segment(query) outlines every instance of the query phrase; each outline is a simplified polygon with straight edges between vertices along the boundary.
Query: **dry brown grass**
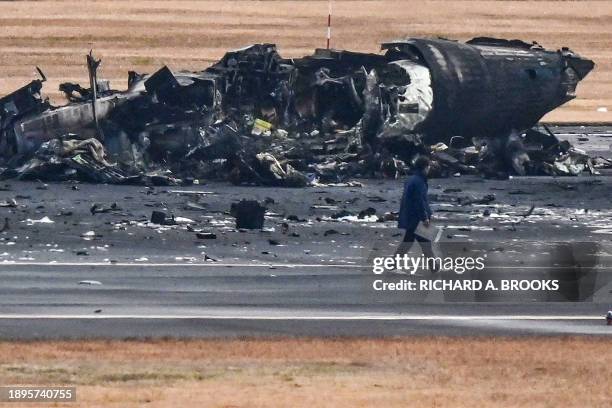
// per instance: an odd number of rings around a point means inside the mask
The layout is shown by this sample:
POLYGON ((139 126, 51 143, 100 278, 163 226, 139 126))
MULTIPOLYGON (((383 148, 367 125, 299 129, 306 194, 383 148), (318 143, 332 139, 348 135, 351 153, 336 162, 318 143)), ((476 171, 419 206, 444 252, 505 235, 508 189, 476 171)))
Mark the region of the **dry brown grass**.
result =
POLYGON ((113 341, 0 343, 0 376, 2 384, 35 384, 76 385, 79 402, 65 405, 71 407, 275 407, 348 406, 413 407, 480 407, 491 406, 542 407, 609 407, 612 401, 609 390, 609 380, 612 375, 612 354, 609 340, 586 338, 438 338, 332 340, 312 339, 258 340, 216 340, 128 342, 113 341))
MULTIPOLYGON (((34 77, 34 65, 41 66, 50 79, 45 90, 59 102, 58 83, 66 80, 87 82, 83 56, 91 47, 104 59, 103 74, 119 88, 125 87, 128 69, 151 73, 165 63, 174 68, 201 69, 222 56, 225 51, 255 42, 273 42, 278 44, 284 56, 298 56, 312 52, 313 48, 324 46, 327 1, 133 1, 80 1, 0 2, 0 94, 7 93, 34 77)), ((546 117, 552 121, 612 121, 612 2, 605 1, 348 1, 334 0, 334 47, 375 52, 382 41, 405 36, 428 36, 437 35, 465 40, 477 36, 485 35, 536 40, 548 47, 568 46, 597 61, 597 68, 579 88, 579 99, 546 117), (599 106, 608 106, 609 113, 595 112, 599 106)))

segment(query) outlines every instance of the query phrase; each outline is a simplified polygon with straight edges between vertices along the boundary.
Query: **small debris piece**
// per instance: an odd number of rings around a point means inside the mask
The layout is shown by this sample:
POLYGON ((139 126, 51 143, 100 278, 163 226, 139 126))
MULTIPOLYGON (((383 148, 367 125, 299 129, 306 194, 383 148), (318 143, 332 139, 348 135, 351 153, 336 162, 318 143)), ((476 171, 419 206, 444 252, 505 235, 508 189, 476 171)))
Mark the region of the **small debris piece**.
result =
POLYGON ((352 213, 346 210, 342 210, 338 212, 331 215, 331 218, 334 219, 338 219, 354 215, 352 213))
POLYGON ((287 215, 287 220, 297 222, 305 222, 308 220, 301 218, 300 218, 296 215, 289 215, 288 217, 287 215))
POLYGON ((485 205, 490 203, 494 201, 496 196, 492 194, 488 194, 481 198, 467 198, 459 199, 459 203, 464 206, 469 205, 477 204, 480 205, 485 205))
POLYGON ((79 281, 79 285, 101 285, 103 284, 99 281, 95 280, 81 280, 83 281, 79 281))
POLYGON ((160 225, 164 225, 166 222, 167 215, 165 212, 159 211, 153 211, 150 219, 151 223, 160 225))
POLYGON ((197 232, 196 235, 198 239, 207 239, 205 240, 217 239, 217 235, 215 233, 209 232, 197 232))
POLYGON ((368 208, 363 210, 359 212, 358 217, 359 219, 363 219, 367 217, 372 216, 376 214, 376 209, 375 209, 371 207, 368 208))
POLYGON ((535 208, 535 205, 532 205, 528 211, 521 216, 525 217, 529 217, 533 212, 535 208))
POLYGON ((257 200, 242 200, 237 203, 232 203, 230 211, 231 215, 235 217, 236 221, 236 229, 263 229, 264 225, 264 219, 266 207, 262 206, 257 200))

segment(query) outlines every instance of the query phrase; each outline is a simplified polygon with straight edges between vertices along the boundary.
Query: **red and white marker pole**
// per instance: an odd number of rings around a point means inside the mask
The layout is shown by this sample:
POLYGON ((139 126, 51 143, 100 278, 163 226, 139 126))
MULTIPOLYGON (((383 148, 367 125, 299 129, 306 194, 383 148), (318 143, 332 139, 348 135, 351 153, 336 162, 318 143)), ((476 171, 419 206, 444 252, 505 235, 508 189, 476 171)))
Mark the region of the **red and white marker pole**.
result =
POLYGON ((331 26, 332 6, 332 0, 328 0, 328 13, 327 32, 327 47, 325 48, 329 49, 330 47, 331 33, 331 26))

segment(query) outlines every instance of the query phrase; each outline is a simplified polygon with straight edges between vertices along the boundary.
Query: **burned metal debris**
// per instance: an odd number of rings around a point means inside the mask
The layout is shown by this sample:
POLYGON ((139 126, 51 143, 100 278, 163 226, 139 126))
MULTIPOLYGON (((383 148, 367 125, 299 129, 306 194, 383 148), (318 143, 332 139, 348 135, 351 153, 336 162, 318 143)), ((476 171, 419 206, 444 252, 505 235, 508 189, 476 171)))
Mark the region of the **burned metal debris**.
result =
POLYGON ((240 202, 232 204, 230 212, 232 216, 234 216, 236 220, 236 229, 263 229, 266 207, 262 206, 257 200, 241 200, 240 202))
POLYGON ((565 48, 549 52, 537 44, 478 37, 465 43, 448 40, 415 38, 384 43, 383 54, 317 49, 313 55, 295 59, 282 58, 273 44, 258 44, 228 53, 218 62, 200 72, 174 72, 165 66, 151 75, 129 72, 127 91, 112 90, 108 82, 97 78, 99 63, 90 52, 87 58, 90 86, 64 82, 60 87, 70 103, 56 108, 40 95, 45 76, 39 69, 41 78, 0 99, 0 152, 3 178, 13 177, 46 180, 78 179, 94 182, 114 183, 187 184, 196 179, 228 180, 233 183, 296 187, 319 183, 337 183, 353 177, 398 177, 410 171, 411 159, 420 154, 430 155, 436 177, 477 172, 489 177, 505 177, 509 174, 573 175, 611 165, 608 161, 594 160, 546 130, 534 128, 543 115, 574 98, 577 84, 594 68, 594 63, 565 48))

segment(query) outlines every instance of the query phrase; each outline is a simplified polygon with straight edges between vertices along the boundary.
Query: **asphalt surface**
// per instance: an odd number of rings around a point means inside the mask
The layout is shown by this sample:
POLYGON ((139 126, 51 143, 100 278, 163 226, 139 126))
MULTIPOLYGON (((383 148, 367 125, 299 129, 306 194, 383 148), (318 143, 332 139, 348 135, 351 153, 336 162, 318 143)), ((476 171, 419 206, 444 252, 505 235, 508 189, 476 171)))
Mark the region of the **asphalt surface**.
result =
POLYGON ((2 285, 0 292, 0 336, 4 338, 37 339, 49 338, 217 337, 222 336, 380 336, 423 334, 463 335, 506 334, 585 334, 608 335, 612 333, 601 315, 608 305, 594 302, 477 303, 456 302, 446 299, 442 293, 429 294, 417 303, 407 294, 396 295, 380 294, 370 289, 361 269, 341 267, 262 266, 258 267, 199 265, 149 266, 145 265, 67 266, 13 266, 1 269, 2 285), (101 285, 78 283, 95 277, 101 285))
MULTIPOLYGON (((380 216, 398 209, 402 181, 362 181, 362 185, 286 189, 239 187, 216 183, 186 187, 140 187, 5 181, 0 187, 0 246, 0 339, 83 338, 291 336, 497 335, 611 335, 612 326, 606 326, 604 316, 612 307, 612 250, 610 246, 612 235, 612 178, 605 174, 597 177, 517 177, 504 181, 465 177, 430 180, 430 191, 437 225, 444 226, 443 245, 487 243, 496 247, 496 257, 512 255, 504 271, 510 277, 579 279, 564 293, 528 292, 485 294, 474 292, 379 292, 372 289, 371 259, 374 253, 392 255, 402 236, 394 221, 377 222, 376 217, 358 219, 357 213, 372 206, 380 216), (264 231, 237 231, 229 211, 230 204, 244 197, 268 201, 264 231), (190 219, 174 226, 159 226, 148 222, 153 209, 190 219), (488 194, 496 195, 492 203, 461 205, 458 201, 488 194), (215 232, 216 240, 197 239, 196 231, 215 232), (338 219, 331 217, 342 209, 353 215, 338 219), (595 258, 582 255, 595 251, 595 258), (91 211, 94 204, 103 212, 91 211)), ((588 135, 589 143, 581 147, 593 154, 609 156, 610 131, 605 129, 588 135)), ((584 128, 564 129, 563 137, 576 142, 584 128)), ((407 277, 388 273, 384 279, 397 281, 407 277)), ((440 280, 453 275, 441 274, 440 280)))

